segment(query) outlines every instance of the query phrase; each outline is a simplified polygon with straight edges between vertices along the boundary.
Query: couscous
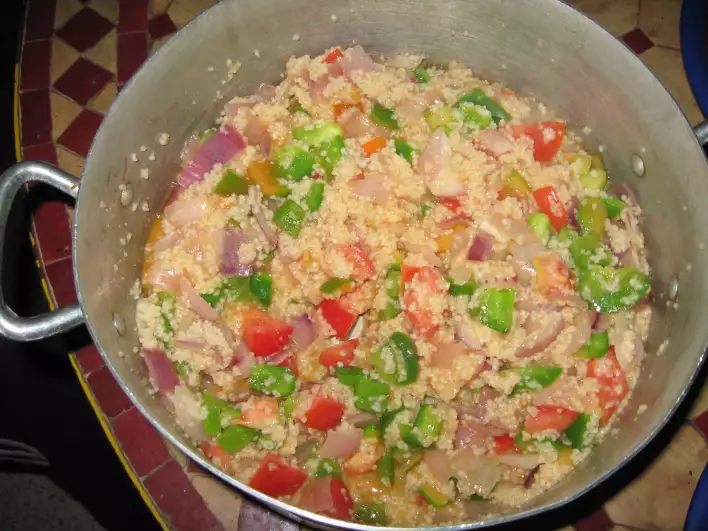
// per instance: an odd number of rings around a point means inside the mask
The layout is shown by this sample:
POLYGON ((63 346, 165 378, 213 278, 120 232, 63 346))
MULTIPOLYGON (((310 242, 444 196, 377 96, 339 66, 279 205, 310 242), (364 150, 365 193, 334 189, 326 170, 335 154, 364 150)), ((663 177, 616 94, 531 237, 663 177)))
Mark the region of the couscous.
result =
POLYGON ((518 508, 571 472, 605 434, 639 377, 651 313, 649 273, 640 224, 641 210, 628 187, 610 183, 601 156, 585 152, 581 141, 551 109, 502 85, 479 80, 464 65, 431 66, 421 57, 406 55, 376 61, 357 45, 345 51, 336 47, 317 57, 291 58, 279 86, 262 85, 254 95, 229 101, 216 128, 193 136, 184 148, 182 168, 172 196, 150 230, 136 314, 142 351, 153 387, 173 405, 178 424, 213 463, 252 488, 322 515, 377 525, 417 526, 465 521, 518 508))

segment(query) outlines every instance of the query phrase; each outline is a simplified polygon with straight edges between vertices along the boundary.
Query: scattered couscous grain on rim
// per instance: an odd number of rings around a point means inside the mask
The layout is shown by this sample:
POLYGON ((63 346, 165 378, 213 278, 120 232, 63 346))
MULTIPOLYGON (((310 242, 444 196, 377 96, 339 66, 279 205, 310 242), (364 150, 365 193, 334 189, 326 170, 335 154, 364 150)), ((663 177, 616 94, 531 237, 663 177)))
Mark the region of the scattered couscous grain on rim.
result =
MULTIPOLYGON (((193 135, 184 147, 182 169, 168 203, 150 230, 135 311, 142 351, 154 389, 169 400, 185 433, 216 466, 257 490, 319 514, 376 525, 417 526, 468 521, 517 509, 573 471, 605 434, 640 376, 651 316, 649 271, 640 224, 641 210, 629 188, 611 183, 600 155, 585 152, 580 138, 548 107, 498 84, 479 80, 465 65, 431 66, 420 56, 402 55, 377 62, 358 46, 288 60, 283 81, 227 103, 216 128, 193 135)), ((164 147, 171 139, 166 132, 157 139, 164 147)), ((231 78, 241 63, 228 63, 231 78)))

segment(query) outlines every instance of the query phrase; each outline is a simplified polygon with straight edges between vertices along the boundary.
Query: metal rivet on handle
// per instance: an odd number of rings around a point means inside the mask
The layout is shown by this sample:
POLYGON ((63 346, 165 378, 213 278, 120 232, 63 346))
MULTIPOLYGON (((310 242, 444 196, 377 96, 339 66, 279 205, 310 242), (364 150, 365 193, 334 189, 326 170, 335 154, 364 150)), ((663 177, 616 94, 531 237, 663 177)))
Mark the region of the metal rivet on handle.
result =
POLYGON ((676 301, 678 296, 679 284, 677 276, 673 276, 668 282, 667 291, 667 295, 668 299, 672 301, 676 301))
POLYGON ((645 167, 643 159, 637 154, 633 154, 631 157, 631 163, 630 161, 632 171, 639 177, 644 176, 645 171, 645 167))
POLYGON ((126 333, 126 327, 125 323, 123 319, 119 314, 113 313, 112 318, 113 316, 113 325, 118 334, 122 336, 126 333))
POLYGON ((129 183, 126 183, 121 191, 120 200, 122 206, 125 207, 131 204, 133 198, 133 194, 132 187, 129 183))

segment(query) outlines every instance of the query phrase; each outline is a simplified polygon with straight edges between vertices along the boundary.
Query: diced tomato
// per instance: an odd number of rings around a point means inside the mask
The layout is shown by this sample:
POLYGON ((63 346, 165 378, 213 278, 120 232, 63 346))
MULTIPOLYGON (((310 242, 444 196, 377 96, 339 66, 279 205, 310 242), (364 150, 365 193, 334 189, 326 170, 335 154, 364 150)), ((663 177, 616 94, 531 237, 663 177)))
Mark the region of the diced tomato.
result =
POLYGON ((547 430, 555 430, 559 432, 563 432, 577 420, 579 413, 569 409, 553 405, 538 405, 534 407, 537 411, 536 414, 526 416, 524 427, 525 431, 532 434, 547 430))
POLYGON ((421 270, 421 267, 408 266, 404 264, 401 267, 401 275, 402 289, 405 290, 407 284, 411 282, 416 273, 421 270))
POLYGON ((567 289, 571 289, 570 274, 568 268, 555 254, 549 252, 536 255, 532 259, 532 263, 536 272, 536 286, 538 291, 544 294, 558 293, 562 293, 567 289))
POLYGON ((511 126, 511 133, 514 138, 518 138, 521 136, 526 136, 532 139, 534 143, 534 160, 541 162, 549 162, 555 157, 561 146, 566 131, 566 127, 565 123, 559 122, 540 122, 532 124, 519 124, 511 126))
POLYGON ((339 477, 329 475, 312 479, 306 483, 299 493, 299 505, 306 509, 328 516, 341 519, 350 519, 353 515, 352 508, 353 504, 351 496, 348 489, 344 483, 339 477))
POLYGON ((380 136, 366 142, 361 145, 362 148, 368 157, 381 150, 385 148, 387 144, 387 140, 384 136, 380 136))
POLYGON ((365 251, 360 247, 356 245, 335 245, 335 251, 343 255, 348 262, 353 266, 353 277, 355 280, 362 281, 372 278, 377 274, 373 263, 365 251))
POLYGON ((332 64, 336 62, 343 57, 343 53, 341 49, 337 47, 329 52, 321 61, 325 63, 332 64))
POLYGON ((459 198, 455 197, 450 197, 446 198, 441 198, 438 202, 459 216, 466 219, 473 220, 472 216, 464 212, 462 202, 459 198))
POLYGON ((339 299, 324 299, 318 306, 318 308, 327 322, 334 329, 336 338, 342 339, 345 337, 356 321, 357 315, 348 311, 339 299))
POLYGON ((558 197, 556 191, 553 186, 547 186, 533 191, 533 196, 541 212, 548 216, 552 225, 556 231, 560 231, 563 226, 567 224, 568 220, 567 212, 565 207, 558 197))
POLYGON ((606 354, 603 358, 593 359, 589 362, 587 372, 588 377, 595 378, 598 382, 599 387, 597 395, 600 406, 602 409, 600 422, 604 425, 609 421, 623 399, 627 394, 629 389, 625 374, 616 357, 614 346, 611 346, 606 354))
POLYGON ((494 439, 493 452, 496 454, 503 454, 515 452, 517 450, 514 438, 510 435, 505 435, 495 436, 494 439))
POLYGON ((327 431, 339 425, 345 410, 345 406, 333 398, 322 395, 317 395, 313 400, 312 404, 308 411, 298 420, 303 424, 313 429, 321 431, 327 431))
POLYGON ((353 501, 348 489, 342 480, 335 476, 330 476, 330 491, 332 498, 333 508, 322 512, 327 516, 340 519, 348 519, 352 517, 353 513, 353 501))
POLYGON ((331 346, 323 350, 320 354, 319 359, 322 364, 329 369, 339 366, 346 366, 350 365, 354 358, 354 351, 359 343, 357 339, 352 339, 331 346))
POLYGON ((248 308, 243 314, 243 337, 246 344, 255 356, 262 357, 271 355, 281 351, 288 344, 289 338, 293 331, 293 327, 271 316, 259 309, 255 308, 248 308))
POLYGON ((410 284, 406 285, 403 297, 403 302, 406 313, 414 328, 425 338, 431 337, 437 330, 439 325, 435 323, 436 317, 431 309, 430 298, 443 293, 446 282, 440 272, 435 267, 421 267, 413 276, 410 284), (413 281, 417 281, 417 286, 412 285, 413 281))
POLYGON ((251 478, 249 485, 253 488, 270 496, 275 497, 285 496, 295 494, 297 491, 307 479, 307 474, 298 468, 290 465, 277 455, 269 452, 262 460, 258 469, 251 478))
POLYGON ((262 429, 279 421, 280 413, 279 404, 276 398, 270 397, 254 397, 250 407, 246 408, 242 411, 242 417, 237 419, 232 419, 230 424, 241 424, 254 429, 262 429))
POLYGON ((200 446, 207 458, 211 459, 218 458, 223 467, 229 462, 230 458, 229 454, 217 444, 213 442, 202 442, 200 446))
POLYGON ((334 120, 337 121, 342 114, 348 109, 354 107, 358 108, 363 114, 364 110, 363 104, 360 101, 355 104, 339 103, 333 105, 334 120))

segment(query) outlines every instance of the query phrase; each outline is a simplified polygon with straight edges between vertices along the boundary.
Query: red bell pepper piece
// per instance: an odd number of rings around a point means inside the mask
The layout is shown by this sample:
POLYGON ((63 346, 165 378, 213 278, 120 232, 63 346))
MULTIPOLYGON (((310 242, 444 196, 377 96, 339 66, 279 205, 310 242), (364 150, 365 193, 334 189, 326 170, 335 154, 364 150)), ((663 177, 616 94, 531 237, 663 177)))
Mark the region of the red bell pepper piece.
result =
POLYGON ((603 425, 609 421, 623 399, 629 391, 629 387, 624 372, 617 359, 614 346, 611 346, 605 356, 601 358, 591 360, 588 364, 587 375, 597 380, 599 385, 597 395, 600 406, 602 409, 600 423, 603 425))
POLYGON ((414 272, 412 276, 410 270, 415 268, 402 268, 402 275, 404 286, 403 303, 406 313, 414 328, 424 337, 431 337, 436 331, 438 326, 435 322, 435 316, 429 305, 429 297, 444 292, 442 286, 447 283, 435 267, 423 267, 414 272), (416 279, 421 283, 417 288, 409 283, 416 279), (410 281, 406 283, 407 277, 411 277, 410 281))
POLYGON ((555 157, 561 146, 566 130, 566 125, 562 122, 541 122, 532 124, 519 124, 511 126, 511 132, 513 137, 518 138, 521 136, 526 136, 532 139, 534 143, 534 160, 541 162, 549 162, 555 157))
POLYGON ((307 474, 298 468, 290 465, 277 455, 269 452, 262 460, 259 467, 252 477, 249 484, 251 487, 270 496, 275 497, 285 496, 295 494, 302 485, 307 480, 307 474))
POLYGON ((313 400, 312 404, 308 411, 298 420, 303 424, 313 429, 321 431, 327 431, 339 425, 345 410, 345 406, 333 398, 322 395, 317 395, 313 400))
POLYGON ((335 245, 335 251, 339 253, 352 265, 353 271, 352 277, 356 280, 363 281, 373 278, 376 274, 375 266, 365 251, 360 247, 356 245, 335 245))
POLYGON ((318 308, 327 322, 334 329, 336 338, 343 339, 351 329, 357 319, 357 315, 351 312, 344 306, 340 300, 336 299, 324 299, 318 306, 318 308))
POLYGON ((359 344, 358 340, 354 339, 341 342, 324 349, 320 354, 319 359, 322 364, 329 369, 339 366, 346 366, 350 365, 354 358, 354 351, 359 344))
POLYGON ((259 309, 255 308, 248 308, 243 315, 243 337, 246 344, 255 356, 262 357, 268 356, 281 351, 286 346, 293 331, 293 327, 273 317, 259 309))
POLYGON ((547 430, 555 430, 559 432, 563 432, 577 420, 579 413, 566 408, 553 405, 538 405, 534 408, 538 411, 533 415, 527 415, 525 421, 524 428, 527 432, 532 434, 547 430))
POLYGON ((548 216, 552 225, 556 231, 560 231, 561 228, 568 223, 568 219, 567 212, 565 207, 558 197, 555 188, 551 186, 547 186, 536 190, 532 193, 540 211, 548 216))
POLYGON ((321 61, 328 64, 332 64, 336 62, 340 59, 344 57, 341 49, 337 47, 329 52, 321 61))
POLYGON ((493 452, 496 454, 503 454, 515 452, 517 450, 514 438, 510 435, 506 434, 506 435, 495 436, 494 439, 493 452))

